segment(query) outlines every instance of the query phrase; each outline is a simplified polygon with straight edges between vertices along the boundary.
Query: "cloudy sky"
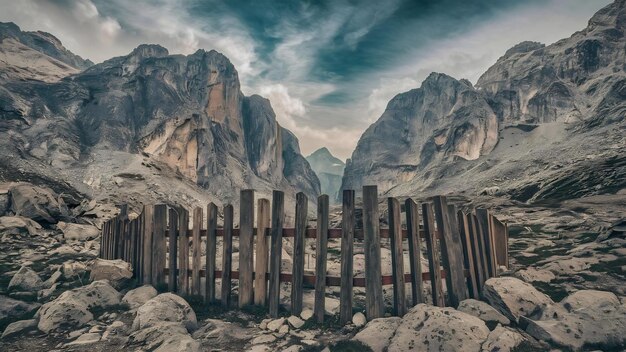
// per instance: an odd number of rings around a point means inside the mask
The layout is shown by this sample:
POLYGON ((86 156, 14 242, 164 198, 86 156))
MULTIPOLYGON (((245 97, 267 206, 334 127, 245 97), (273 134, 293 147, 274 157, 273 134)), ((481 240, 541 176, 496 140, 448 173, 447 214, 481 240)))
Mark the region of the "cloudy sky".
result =
POLYGON ((343 0, 301 1, 239 0, 0 0, 0 21, 13 21, 25 30, 44 30, 57 36, 69 50, 95 62, 126 54, 141 43, 158 43, 169 49, 170 53, 190 54, 200 48, 217 50, 228 56, 238 70, 245 95, 259 94, 270 98, 280 123, 298 135, 304 155, 324 145, 340 158, 349 157, 363 131, 381 115, 387 103, 394 95, 418 86, 431 71, 443 72, 458 78, 466 78, 473 82, 510 47, 524 40, 538 41, 549 44, 585 27, 593 13, 611 1, 605 0, 343 0))

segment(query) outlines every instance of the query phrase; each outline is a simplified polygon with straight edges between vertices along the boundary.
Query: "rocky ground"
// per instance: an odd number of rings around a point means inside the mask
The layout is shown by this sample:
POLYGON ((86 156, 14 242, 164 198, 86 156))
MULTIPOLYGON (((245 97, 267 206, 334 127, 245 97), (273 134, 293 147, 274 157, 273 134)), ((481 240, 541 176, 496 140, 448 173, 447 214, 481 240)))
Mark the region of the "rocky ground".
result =
MULTIPOLYGON (((329 289, 327 293, 327 319, 323 325, 311 320, 312 290, 305 293, 305 310, 298 316, 291 316, 285 308, 278 319, 269 319, 264 308, 253 307, 242 310, 226 310, 217 305, 205 305, 196 297, 182 297, 169 293, 160 293, 150 286, 137 286, 127 263, 97 259, 100 223, 116 213, 113 205, 65 201, 64 196, 45 188, 21 183, 0 186, 0 307, 0 351, 105 351, 125 349, 141 351, 271 351, 405 351, 560 351, 583 350, 621 351, 626 347, 626 227, 624 194, 597 196, 554 204, 529 205, 485 196, 476 198, 472 204, 463 199, 450 198, 462 207, 488 205, 510 225, 511 268, 500 277, 488 280, 481 300, 466 300, 456 309, 420 304, 403 317, 386 317, 367 322, 361 312, 356 313, 351 324, 340 326, 337 321, 338 291, 329 289)), ((334 276, 339 268, 338 242, 330 242, 328 270, 334 276)), ((360 245, 355 248, 355 273, 362 276, 360 245)), ((363 292, 356 289, 356 306, 362 307, 363 292)), ((284 254, 288 259, 291 249, 287 243, 284 254)), ((383 248, 383 259, 389 261, 388 251, 383 248)), ((385 298, 390 301, 391 293, 386 290, 385 298)))

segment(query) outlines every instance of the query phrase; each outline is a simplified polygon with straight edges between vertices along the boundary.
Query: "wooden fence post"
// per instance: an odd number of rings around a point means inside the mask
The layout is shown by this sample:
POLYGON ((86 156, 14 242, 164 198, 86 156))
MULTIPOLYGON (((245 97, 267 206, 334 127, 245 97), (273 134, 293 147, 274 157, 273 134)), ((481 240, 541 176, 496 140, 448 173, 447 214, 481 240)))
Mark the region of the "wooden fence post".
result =
POLYGON ((477 272, 478 284, 479 291, 481 292, 483 284, 487 280, 488 276, 486 253, 477 217, 473 214, 470 213, 468 216, 470 223, 470 233, 472 236, 472 240, 474 244, 477 259, 475 263, 477 272))
POLYGON ((255 274, 254 289, 254 300, 256 305, 265 305, 267 297, 267 281, 266 277, 268 266, 269 245, 266 232, 270 225, 270 203, 268 199, 259 199, 257 203, 257 229, 255 274))
POLYGON ((253 252, 254 212, 254 190, 242 190, 240 193, 240 215, 239 256, 239 285, 238 306, 241 307, 252 304, 253 296, 253 252))
POLYGON ((191 289, 193 295, 201 295, 200 269, 201 263, 201 239, 200 235, 203 219, 203 209, 200 207, 195 207, 193 215, 192 242, 192 291, 191 289))
POLYGON ((178 271, 177 262, 177 258, 178 248, 177 248, 179 228, 178 223, 178 213, 177 209, 171 208, 169 210, 169 228, 168 247, 169 245, 168 254, 168 267, 169 271, 168 278, 168 292, 177 292, 177 269, 178 271))
POLYGON ((353 248, 355 225, 355 190, 344 190, 342 204, 342 228, 341 251, 341 276, 340 299, 340 322, 343 326, 352 320, 352 314, 353 274, 353 248))
POLYGON ((493 231, 493 235, 495 246, 496 262, 498 266, 504 266, 508 267, 508 247, 506 231, 506 226, 499 220, 494 216, 492 216, 493 231))
POLYGON ((422 214, 424 225, 424 231, 426 240, 430 273, 430 279, 431 283, 433 304, 441 307, 445 306, 443 292, 439 253, 437 245, 437 237, 434 228, 434 220, 432 206, 430 203, 422 203, 422 214))
POLYGON ((363 216, 364 238, 365 265, 366 297, 366 314, 368 320, 382 317, 384 313, 384 305, 382 291, 381 256, 380 249, 380 239, 379 222, 378 199, 377 186, 363 186, 363 216))
POLYGON ((317 212, 316 254, 316 266, 315 295, 314 314, 316 317, 318 323, 324 322, 325 308, 326 276, 327 266, 328 228, 329 230, 329 199, 328 195, 322 195, 318 197, 317 212))
MULTIPOLYGON (((466 287, 463 264, 463 257, 460 240, 460 237, 456 228, 454 219, 450 219, 448 206, 445 197, 437 196, 433 198, 436 216, 437 226, 440 236, 440 242, 443 266, 446 271, 446 284, 450 306, 457 308, 459 301, 467 298, 466 287)), ((454 215, 456 218, 456 213, 454 210, 454 215)))
POLYGON ((295 232, 293 248, 291 298, 291 314, 297 316, 302 312, 303 290, 304 264, 304 258, 305 254, 304 243, 307 224, 308 200, 305 194, 301 192, 296 194, 295 232))
POLYGON ((389 231, 391 246, 392 272, 394 300, 393 305, 394 315, 402 317, 407 311, 406 301, 403 250, 403 243, 401 221, 401 211, 399 202, 396 198, 388 197, 388 215, 389 231))
POLYGON ((478 222, 478 228, 483 244, 484 250, 484 254, 486 262, 487 275, 485 279, 495 276, 495 269, 493 265, 494 261, 492 256, 493 252, 491 240, 490 236, 489 215, 489 211, 485 209, 476 209, 476 215, 478 222))
POLYGON ((224 207, 224 225, 223 248, 222 269, 221 298, 222 306, 228 307, 230 305, 231 289, 232 252, 232 243, 233 221, 233 206, 229 204, 224 207))
POLYGON ((217 240, 216 236, 217 232, 218 207, 212 202, 207 205, 207 230, 206 253, 206 267, 205 290, 206 294, 205 299, 205 303, 211 303, 215 302, 216 288, 216 280, 215 276, 217 247, 217 240))
POLYGON ((163 273, 165 268, 166 248, 165 235, 165 231, 167 227, 167 206, 164 204, 157 204, 154 208, 154 223, 153 236, 152 240, 153 242, 152 246, 153 250, 152 263, 152 280, 154 287, 158 290, 162 289, 165 281, 163 273))
POLYGON ((420 303, 424 303, 421 258, 421 240, 419 234, 419 217, 417 204, 410 198, 405 201, 405 210, 406 218, 407 234, 409 245, 409 257, 412 282, 411 280, 412 292, 412 305, 414 306, 420 303))
POLYGON ((474 256, 473 247, 471 239, 467 217, 463 212, 459 210, 457 216, 464 256, 464 267, 469 271, 469 277, 467 281, 468 285, 468 289, 471 298, 479 299, 478 286, 476 276, 476 271, 474 265, 475 261, 474 256))
POLYGON ((143 240, 143 273, 142 275, 144 284, 153 284, 152 269, 153 250, 152 243, 153 234, 154 216, 154 205, 145 205, 143 211, 144 215, 143 240))
POLYGON ((269 296, 269 312, 271 317, 277 317, 278 315, 280 299, 280 276, 281 268, 282 246, 282 238, 284 215, 284 193, 281 191, 273 191, 271 229, 271 248, 270 265, 269 296))
POLYGON ((179 295, 183 296, 188 295, 189 291, 189 240, 188 236, 189 214, 187 210, 181 207, 179 214, 179 229, 178 258, 179 262, 178 285, 178 289, 179 295))

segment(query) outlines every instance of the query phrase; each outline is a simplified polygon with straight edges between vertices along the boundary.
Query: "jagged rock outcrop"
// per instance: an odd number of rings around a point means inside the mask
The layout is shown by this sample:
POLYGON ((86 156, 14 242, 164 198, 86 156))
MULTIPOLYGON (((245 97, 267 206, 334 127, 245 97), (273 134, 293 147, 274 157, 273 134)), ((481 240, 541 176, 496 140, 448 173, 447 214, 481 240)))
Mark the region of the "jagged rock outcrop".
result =
POLYGON ((322 193, 329 195, 331 201, 339 201, 340 199, 339 191, 341 187, 342 178, 345 167, 345 163, 339 159, 333 156, 327 148, 324 147, 317 150, 305 158, 309 163, 319 179, 322 193))
MULTIPOLYGON (((73 65, 74 69, 44 80, 34 76, 27 81, 8 76, 0 91, 0 143, 4 149, 0 164, 13 166, 0 174, 1 179, 21 179, 35 175, 47 184, 60 183, 88 194, 107 192, 109 188, 136 181, 162 185, 163 191, 190 187, 189 181, 207 190, 221 202, 237 200, 239 189, 252 188, 266 191, 275 188, 289 192, 304 191, 313 199, 319 192, 319 182, 300 153, 297 138, 278 125, 269 101, 258 96, 246 97, 241 93, 237 71, 226 57, 215 51, 200 50, 188 56, 172 55, 160 45, 141 45, 128 55, 113 58, 96 65, 81 61, 63 48, 58 40, 49 39, 57 46, 55 51, 46 46, 29 46, 29 50, 48 55, 73 65), (116 171, 108 174, 100 169, 116 171), (166 180, 152 180, 159 176, 166 180)), ((26 37, 35 35, 22 32, 16 26, 8 24, 0 27, 0 38, 26 37)), ((190 203, 181 196, 171 202, 190 203)), ((31 41, 21 40, 26 46, 31 45, 31 41)), ((189 198, 191 192, 180 190, 189 198)), ((139 198, 147 192, 137 191, 139 198)))
POLYGON ((547 46, 534 42, 523 42, 510 49, 482 75, 474 87, 466 80, 457 80, 442 74, 432 73, 423 83, 421 87, 398 95, 391 100, 382 116, 365 131, 346 166, 342 189, 359 189, 366 184, 377 184, 380 191, 400 195, 466 192, 477 194, 486 189, 498 189, 498 193, 522 201, 553 199, 559 200, 618 191, 626 186, 626 172, 624 168, 623 137, 618 131, 624 128, 626 105, 625 93, 626 35, 624 21, 626 1, 617 0, 594 15, 587 27, 568 38, 547 46), (578 192, 567 191, 573 188, 578 192))

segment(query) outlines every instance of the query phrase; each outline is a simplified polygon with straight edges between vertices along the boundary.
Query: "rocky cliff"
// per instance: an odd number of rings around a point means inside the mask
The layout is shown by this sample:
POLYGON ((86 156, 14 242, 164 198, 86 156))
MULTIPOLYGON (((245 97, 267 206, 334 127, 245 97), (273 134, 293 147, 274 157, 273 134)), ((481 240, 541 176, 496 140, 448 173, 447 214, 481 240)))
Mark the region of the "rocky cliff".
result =
MULTIPOLYGON (((161 189, 155 197, 180 201, 187 196, 197 198, 198 192, 219 198, 212 201, 230 201, 238 199, 238 189, 253 188, 266 192, 274 188, 291 192, 306 191, 312 199, 320 192, 319 182, 299 151, 297 138, 291 136, 288 143, 283 143, 285 131, 277 122, 269 101, 258 96, 246 97, 241 93, 237 71, 227 58, 218 52, 200 50, 188 56, 170 55, 166 49, 157 45, 141 45, 128 55, 111 59, 91 67, 70 53, 55 39, 57 51, 32 44, 28 49, 49 60, 62 60, 71 69, 53 72, 55 77, 25 80, 6 75, 0 92, 0 132, 2 137, 4 165, 21 172, 55 178, 86 194, 113 193, 124 198, 123 192, 113 192, 114 184, 123 184, 133 190, 133 181, 154 182, 152 189, 161 189), (180 194, 170 196, 167 191, 180 194)), ((3 26, 2 48, 17 26, 9 24, 3 26)), ((15 172, 5 171, 1 177, 8 180, 19 178, 15 172)), ((144 185, 140 185, 136 197, 144 196, 144 185)), ((27 40, 21 40, 22 45, 31 45, 27 40)), ((54 38, 40 33, 45 38, 54 38)))
POLYGON ((335 202, 339 200, 339 191, 341 187, 342 177, 345 167, 345 163, 331 154, 327 148, 324 147, 317 150, 310 155, 305 157, 320 180, 321 188, 322 193, 329 195, 331 202, 335 202))
POLYGON ((533 42, 523 42, 510 49, 482 75, 474 87, 468 80, 457 80, 443 74, 433 73, 423 82, 421 87, 398 95, 391 100, 382 116, 365 131, 347 164, 342 189, 359 189, 365 184, 378 184, 380 191, 395 194, 466 192, 474 194, 484 191, 506 194, 518 200, 562 199, 570 197, 618 191, 626 186, 624 147, 625 71, 625 35, 626 1, 619 0, 601 10, 590 20, 587 28, 549 46, 533 42), (567 184, 579 187, 577 192, 566 192, 567 184), (580 178, 591 170, 596 170, 593 177, 580 178))

